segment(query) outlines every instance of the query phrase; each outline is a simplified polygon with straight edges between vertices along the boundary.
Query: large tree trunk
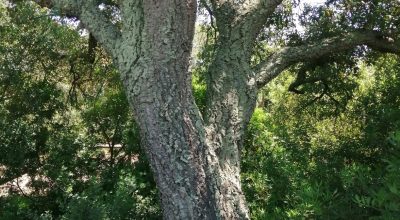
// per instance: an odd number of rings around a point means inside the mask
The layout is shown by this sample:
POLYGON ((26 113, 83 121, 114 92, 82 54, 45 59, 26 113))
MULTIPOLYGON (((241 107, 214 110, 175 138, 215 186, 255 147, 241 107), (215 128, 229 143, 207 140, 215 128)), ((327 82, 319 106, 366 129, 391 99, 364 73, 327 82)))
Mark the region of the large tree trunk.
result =
POLYGON ((255 81, 250 78, 246 77, 251 69, 244 55, 244 47, 243 43, 230 34, 227 38, 220 39, 221 43, 216 52, 215 58, 209 70, 207 97, 208 101, 205 117, 207 152, 208 169, 212 169, 214 173, 210 177, 208 181, 215 205, 217 210, 224 210, 226 213, 221 213, 220 217, 227 219, 249 219, 249 213, 241 187, 240 178, 240 150, 242 146, 245 130, 254 109, 256 101, 256 94, 255 81))
POLYGON ((128 35, 123 35, 124 43, 120 45, 122 53, 118 57, 118 62, 129 101, 133 107, 150 163, 155 175, 160 194, 163 213, 165 219, 208 219, 213 217, 209 206, 204 167, 204 139, 205 135, 201 116, 193 100, 191 89, 191 77, 188 73, 188 68, 193 36, 196 8, 195 1, 180 2, 182 1, 145 1, 141 2, 125 4, 138 4, 142 11, 129 11, 130 6, 125 6, 126 10, 122 16, 136 14, 127 28, 137 30, 133 36, 129 30, 128 35))
MULTIPOLYGON (((160 191, 161 203, 165 219, 249 219, 249 214, 240 185, 240 165, 239 148, 246 124, 251 114, 246 106, 253 106, 255 102, 255 92, 248 89, 247 83, 242 86, 229 78, 234 71, 249 71, 249 66, 243 62, 237 63, 239 53, 233 54, 225 50, 233 45, 229 44, 218 52, 219 56, 210 70, 215 77, 213 85, 207 116, 204 122, 194 101, 191 88, 191 76, 188 70, 190 54, 192 46, 196 6, 194 1, 180 2, 182 1, 144 1, 140 3, 125 3, 129 4, 138 4, 142 11, 130 11, 126 4, 122 16, 135 14, 129 26, 123 27, 122 34, 123 43, 119 45, 117 61, 129 100, 134 110, 136 119, 140 127, 146 151, 160 191), (233 67, 226 63, 236 63, 233 67), (138 30, 132 36, 132 30, 138 30)), ((244 76, 240 80, 249 81, 244 76)))
POLYGON ((130 31, 125 36, 123 28, 122 35, 123 42, 119 46, 117 60, 122 79, 126 89, 128 98, 134 110, 136 119, 140 127, 147 155, 155 175, 157 184, 159 188, 164 219, 244 219, 249 217, 243 194, 240 187, 238 146, 240 137, 243 132, 242 121, 242 114, 238 107, 246 103, 237 103, 237 97, 225 90, 217 99, 222 100, 216 104, 214 110, 220 111, 219 115, 209 115, 207 129, 192 96, 191 83, 191 76, 188 70, 194 27, 196 6, 194 1, 181 2, 171 1, 160 1, 156 3, 151 1, 144 1, 140 3, 126 3, 130 4, 140 4, 141 12, 126 10, 121 16, 136 14, 131 23, 125 29, 138 29, 133 36, 130 31), (223 122, 220 126, 214 126, 216 120, 223 122), (222 99, 227 99, 229 103, 223 103, 222 99), (214 123, 210 122, 213 117, 214 123))

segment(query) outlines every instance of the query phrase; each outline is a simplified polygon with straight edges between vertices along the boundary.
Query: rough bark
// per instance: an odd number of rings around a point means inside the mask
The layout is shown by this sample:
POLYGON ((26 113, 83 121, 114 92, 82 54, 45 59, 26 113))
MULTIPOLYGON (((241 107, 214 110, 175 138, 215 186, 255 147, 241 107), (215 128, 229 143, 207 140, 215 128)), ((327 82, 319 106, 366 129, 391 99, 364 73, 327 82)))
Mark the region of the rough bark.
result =
POLYGON ((205 117, 207 150, 206 153, 208 165, 207 169, 212 169, 212 174, 208 180, 210 190, 213 196, 212 198, 215 202, 215 209, 220 211, 220 217, 224 219, 245 219, 250 218, 243 193, 241 189, 240 178, 240 150, 245 129, 255 105, 256 90, 253 88, 255 84, 249 78, 239 73, 248 72, 248 64, 241 62, 226 62, 225 59, 234 59, 235 53, 229 54, 221 48, 218 53, 222 55, 215 60, 210 70, 211 79, 208 95, 210 106, 207 108, 205 117))
POLYGON ((254 69, 249 66, 254 41, 265 22, 283 0, 211 0, 213 13, 217 21, 218 35, 215 56, 209 70, 209 77, 207 85, 208 105, 203 119, 194 101, 191 89, 191 76, 188 70, 189 61, 192 44, 196 11, 196 0, 140 0, 136 1, 120 0, 122 26, 120 30, 101 15, 98 4, 106 1, 54 0, 50 3, 37 0, 61 9, 65 12, 79 17, 96 39, 110 54, 119 70, 130 103, 140 128, 144 145, 159 188, 164 219, 249 219, 249 213, 240 184, 240 150, 245 130, 255 107, 258 88, 264 85, 291 65, 331 53, 350 49, 362 43, 386 52, 399 52, 396 43, 385 44, 389 39, 370 33, 359 33, 340 38, 328 39, 319 43, 290 48, 283 48, 254 69))
POLYGON ((226 219, 249 219, 249 213, 241 187, 240 180, 240 151, 245 129, 251 115, 256 102, 256 92, 255 82, 252 76, 252 72, 249 64, 251 43, 247 40, 245 26, 240 22, 236 25, 231 25, 235 22, 225 15, 231 15, 225 11, 234 11, 228 6, 217 11, 217 26, 219 30, 219 35, 217 42, 216 54, 208 73, 207 93, 208 101, 205 115, 206 139, 208 148, 206 153, 209 166, 213 173, 208 181, 215 203, 214 209, 220 210, 219 218, 226 219))
POLYGON ((156 178, 157 185, 161 194, 161 202, 165 219, 207 219, 212 218, 213 214, 210 209, 204 168, 205 136, 202 119, 192 97, 191 86, 191 77, 188 73, 188 68, 194 29, 196 6, 196 1, 145 1, 133 3, 127 1, 123 6, 122 15, 127 22, 124 26, 122 32, 122 42, 119 46, 117 60, 122 79, 126 88, 128 98, 134 110, 137 121, 140 127, 146 151, 156 178))

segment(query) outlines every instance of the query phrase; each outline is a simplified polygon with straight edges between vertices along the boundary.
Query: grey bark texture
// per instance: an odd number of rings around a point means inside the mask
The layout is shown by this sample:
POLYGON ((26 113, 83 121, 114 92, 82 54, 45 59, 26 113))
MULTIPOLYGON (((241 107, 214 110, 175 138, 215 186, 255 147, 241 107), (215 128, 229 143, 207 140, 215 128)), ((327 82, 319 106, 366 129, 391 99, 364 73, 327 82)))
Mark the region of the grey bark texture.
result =
POLYGON ((240 151, 245 130, 255 107, 258 89, 274 78, 291 65, 336 52, 344 51, 363 44, 385 52, 399 52, 400 45, 374 32, 357 32, 309 45, 281 49, 254 68, 249 65, 255 40, 267 19, 283 0, 211 0, 211 10, 216 19, 218 34, 215 56, 209 70, 209 77, 207 87, 208 105, 203 119, 194 101, 191 85, 191 75, 188 69, 193 38, 197 4, 197 0, 121 0, 119 4, 122 25, 120 29, 106 19, 97 5, 103 1, 89 0, 57 0, 49 1, 37 0, 36 2, 45 6, 58 7, 63 13, 79 17, 92 34, 111 56, 119 70, 130 103, 140 128, 144 145, 159 188, 164 219, 249 219, 249 213, 240 183, 240 151))

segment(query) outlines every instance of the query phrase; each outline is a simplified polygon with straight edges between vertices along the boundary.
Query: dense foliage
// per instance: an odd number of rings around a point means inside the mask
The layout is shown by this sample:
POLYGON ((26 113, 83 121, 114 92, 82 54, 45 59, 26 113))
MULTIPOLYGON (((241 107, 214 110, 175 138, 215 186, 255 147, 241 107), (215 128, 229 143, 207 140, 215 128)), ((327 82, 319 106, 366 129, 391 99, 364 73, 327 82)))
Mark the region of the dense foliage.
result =
POLYGON ((102 50, 97 47, 94 62, 89 62, 86 39, 75 31, 70 21, 57 20, 51 19, 47 12, 38 8, 33 4, 19 4, 7 10, 2 8, 1 44, 0 101, 0 158, 1 172, 0 185, 14 183, 7 196, 2 196, 0 200, 0 219, 144 219, 159 218, 160 212, 157 201, 157 192, 148 164, 141 151, 138 131, 132 118, 116 72, 102 50), (24 178, 32 181, 26 186, 20 185, 24 178))
POLYGON ((399 191, 400 115, 399 72, 400 64, 397 58, 392 56, 378 58, 371 66, 360 63, 360 70, 353 75, 348 76, 342 87, 332 88, 329 94, 318 94, 318 85, 305 85, 303 89, 308 92, 304 95, 294 95, 286 90, 293 78, 289 72, 279 78, 266 89, 263 101, 264 105, 256 110, 249 128, 242 162, 243 182, 251 205, 254 218, 264 219, 268 218, 279 219, 305 218, 318 219, 366 219, 373 216, 379 219, 396 219, 399 215, 399 191), (351 95, 344 100, 340 99, 346 88, 351 95))
MULTIPOLYGON (((118 74, 101 47, 89 48, 85 33, 77 34, 73 21, 55 17, 31 3, 19 3, 12 7, 0 7, 0 185, 13 183, 7 194, 0 197, 0 219, 160 219, 160 211, 155 183, 140 144, 140 137, 119 81, 118 74), (28 186, 22 187, 18 181, 22 175, 31 180, 28 186)), ((398 219, 400 214, 400 61, 397 56, 371 54, 366 60, 356 60, 353 52, 332 58, 336 63, 303 64, 289 70, 271 83, 260 95, 258 105, 249 126, 242 157, 242 182, 253 219, 398 219), (292 88, 300 71, 318 78, 292 88)), ((345 1, 344 8, 359 12, 348 16, 338 17, 332 27, 329 9, 335 6, 306 11, 301 22, 309 24, 311 34, 302 36, 292 33, 293 23, 287 16, 292 8, 289 4, 276 15, 277 31, 266 30, 264 38, 278 38, 280 34, 289 33, 287 40, 295 44, 356 25, 390 29, 399 19, 376 16, 391 4, 378 4, 367 20, 363 18, 372 7, 357 1, 345 1)), ((207 98, 205 94, 206 66, 213 51, 212 28, 201 28, 207 40, 193 66, 194 77, 193 86, 198 106, 202 109, 207 98)), ((264 44, 260 37, 260 47, 253 59, 261 59, 273 50, 273 46, 264 44)), ((364 53, 363 48, 359 48, 358 53, 364 53)))

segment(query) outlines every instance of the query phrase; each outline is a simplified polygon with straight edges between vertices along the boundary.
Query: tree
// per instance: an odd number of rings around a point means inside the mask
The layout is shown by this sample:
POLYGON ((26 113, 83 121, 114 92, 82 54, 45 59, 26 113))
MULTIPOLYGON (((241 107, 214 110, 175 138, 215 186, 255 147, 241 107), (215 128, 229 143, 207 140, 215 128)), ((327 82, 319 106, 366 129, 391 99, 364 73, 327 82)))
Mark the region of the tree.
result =
POLYGON ((325 19, 333 13, 339 13, 339 22, 347 28, 335 27, 342 31, 323 30, 321 35, 314 34, 297 44, 286 44, 255 65, 252 64, 253 52, 260 35, 266 27, 273 27, 273 19, 283 0, 218 0, 202 1, 203 5, 215 20, 216 29, 215 50, 208 69, 207 88, 207 102, 203 116, 194 102, 191 86, 191 74, 188 70, 196 17, 197 0, 176 1, 166 0, 159 1, 63 0, 37 0, 36 2, 44 6, 53 8, 63 15, 78 17, 89 31, 111 56, 120 73, 121 79, 136 121, 140 128, 142 140, 159 188, 164 219, 249 219, 249 213, 240 185, 240 152, 246 127, 256 105, 258 91, 287 68, 302 63, 318 63, 321 57, 327 57, 333 54, 352 51, 361 44, 377 51, 395 53, 400 52, 400 44, 397 40, 396 26, 398 22, 399 5, 398 1, 372 1, 365 7, 360 7, 364 2, 359 0, 341 1, 331 1, 327 3, 325 19), (118 12, 114 20, 105 15, 103 9, 108 7, 118 12), (378 18, 375 22, 374 13, 385 13, 391 16, 382 22, 378 18), (329 10, 329 6, 343 8, 337 12, 329 10), (368 22, 363 22, 366 16, 368 22))

